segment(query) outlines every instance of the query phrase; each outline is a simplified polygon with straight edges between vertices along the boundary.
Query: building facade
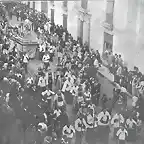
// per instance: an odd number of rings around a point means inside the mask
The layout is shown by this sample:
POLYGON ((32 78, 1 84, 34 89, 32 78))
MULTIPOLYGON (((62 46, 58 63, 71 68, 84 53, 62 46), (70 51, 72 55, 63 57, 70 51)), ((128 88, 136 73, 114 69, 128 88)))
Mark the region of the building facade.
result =
POLYGON ((43 11, 49 18, 57 24, 62 25, 71 33, 74 38, 80 37, 83 42, 88 42, 93 49, 97 49, 101 52, 107 47, 111 48, 114 53, 121 54, 124 59, 127 63, 130 70, 136 64, 140 69, 140 70, 144 72, 143 58, 144 52, 144 39, 143 41, 144 35, 143 25, 144 19, 144 4, 143 0, 101 0, 89 1, 91 0, 69 1, 65 0, 61 1, 51 1, 34 1, 36 2, 29 1, 23 2, 29 4, 30 8, 34 8, 39 11, 43 11))

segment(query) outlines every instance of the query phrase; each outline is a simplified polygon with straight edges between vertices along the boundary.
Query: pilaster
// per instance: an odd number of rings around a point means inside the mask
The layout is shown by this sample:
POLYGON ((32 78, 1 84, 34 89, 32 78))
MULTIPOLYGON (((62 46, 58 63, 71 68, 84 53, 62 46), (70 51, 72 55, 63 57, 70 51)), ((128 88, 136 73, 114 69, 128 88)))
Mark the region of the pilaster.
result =
POLYGON ((48 1, 41 1, 41 12, 45 13, 47 17, 48 15, 48 1))
POLYGON ((105 19, 103 23, 104 31, 104 35, 103 50, 103 54, 106 50, 110 51, 114 51, 112 50, 113 48, 113 19, 114 5, 114 1, 116 0, 106 0, 106 5, 105 16, 106 14, 105 19))
POLYGON ((68 0, 63 0, 63 6, 62 4, 63 14, 63 26, 66 30, 67 28, 67 24, 68 12, 68 8, 67 3, 68 5, 68 0))
POLYGON ((35 11, 35 1, 33 1, 33 8, 35 11))
POLYGON ((88 43, 89 46, 90 44, 90 31, 91 19, 91 15, 88 10, 82 9, 83 8, 79 9, 78 14, 78 25, 79 23, 78 27, 79 25, 78 30, 80 31, 78 31, 80 35, 79 37, 82 39, 83 45, 84 43, 88 43))
POLYGON ((27 4, 28 6, 30 9, 30 4, 29 0, 27 4))
POLYGON ((79 10, 78 11, 78 22, 77 37, 79 38, 82 43, 85 43, 83 41, 83 37, 84 33, 83 32, 85 19, 88 15, 87 7, 88 5, 88 0, 81 0, 81 6, 79 10))
POLYGON ((55 12, 54 8, 55 10, 54 0, 51 0, 50 3, 51 15, 51 22, 54 23, 54 10, 55 12))

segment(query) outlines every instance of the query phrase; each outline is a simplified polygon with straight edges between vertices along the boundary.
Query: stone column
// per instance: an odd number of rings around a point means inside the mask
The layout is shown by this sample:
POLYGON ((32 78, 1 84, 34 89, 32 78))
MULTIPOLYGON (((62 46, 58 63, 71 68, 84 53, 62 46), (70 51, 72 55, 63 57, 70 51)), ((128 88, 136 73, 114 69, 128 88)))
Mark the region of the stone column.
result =
POLYGON ((87 13, 86 13, 84 18, 83 29, 83 43, 87 43, 90 47, 90 36, 91 22, 91 14, 87 13))
POLYGON ((55 4, 54 6, 54 0, 52 0, 50 1, 51 13, 51 22, 54 23, 54 8, 55 4))
POLYGON ((41 1, 41 12, 45 13, 45 14, 48 18, 48 1, 41 1))
POLYGON ((34 2, 30 1, 30 8, 33 8, 33 3, 34 2))
POLYGON ((41 1, 35 1, 35 9, 39 12, 41 12, 41 1))
POLYGON ((79 12, 81 16, 80 17, 82 18, 78 18, 78 32, 77 37, 80 38, 80 39, 83 43, 83 33, 84 21, 84 17, 86 12, 87 14, 86 9, 87 11, 88 0, 81 0, 81 10, 80 8, 79 12))
POLYGON ((105 19, 103 24, 104 30, 104 36, 103 49, 103 53, 107 50, 112 51, 113 45, 113 19, 114 5, 114 1, 116 0, 106 0, 106 7, 105 14, 106 12, 105 16, 106 14, 105 19))
POLYGON ((140 49, 144 49, 144 0, 139 0, 138 9, 138 15, 136 23, 137 23, 137 30, 136 28, 137 34, 137 42, 140 49))
POLYGON ((135 59, 134 64, 139 67, 142 72, 144 72, 144 66, 143 62, 144 52, 144 0, 138 0, 139 4, 138 2, 138 14, 136 23, 137 25, 137 30, 136 28, 137 32, 136 45, 136 51, 135 56, 136 54, 134 61, 135 59))
POLYGON ((63 13, 63 26, 66 30, 67 29, 67 25, 68 11, 68 6, 67 8, 68 1, 67 0, 63 0, 63 7, 62 5, 63 13))
POLYGON ((33 8, 35 11, 35 1, 33 1, 33 8))
POLYGON ((28 6, 30 9, 30 2, 28 0, 28 6))

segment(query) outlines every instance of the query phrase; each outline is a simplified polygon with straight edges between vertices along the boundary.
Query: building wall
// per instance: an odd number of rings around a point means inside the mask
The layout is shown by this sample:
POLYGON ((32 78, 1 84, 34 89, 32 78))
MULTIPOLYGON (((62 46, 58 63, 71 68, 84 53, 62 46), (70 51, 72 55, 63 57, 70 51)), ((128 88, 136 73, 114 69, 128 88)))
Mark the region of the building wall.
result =
POLYGON ((90 35, 90 44, 91 48, 100 50, 101 51, 102 51, 103 41, 103 33, 104 29, 103 29, 102 25, 101 25, 104 20, 104 16, 105 2, 104 0, 92 1, 89 0, 88 5, 88 9, 89 9, 91 14, 92 14, 91 20, 90 35))
MULTIPOLYGON (((131 68, 135 65, 141 66, 140 67, 140 69, 144 72, 143 58, 144 52, 144 39, 142 27, 144 21, 142 17, 143 17, 144 11, 144 6, 142 5, 138 5, 138 2, 142 1, 140 0, 115 0, 114 15, 114 40, 113 47, 114 53, 118 53, 121 54, 124 59, 128 63, 128 67, 131 68)), ((88 9, 89 9, 91 14, 92 14, 91 20, 90 35, 90 44, 91 48, 100 50, 100 52, 102 51, 103 43, 103 33, 104 29, 101 25, 105 18, 106 0, 101 0, 91 1, 89 0, 88 5, 88 9)), ((80 5, 80 1, 75 2, 73 1, 69 1, 68 4, 68 30, 76 40, 77 36, 77 21, 76 10, 80 5)), ((62 18, 63 20, 61 7, 63 3, 59 1, 55 1, 55 23, 61 25, 62 25, 62 18)), ((39 1, 37 1, 36 7, 39 12, 41 6, 39 1)), ((48 17, 50 17, 50 7, 48 3, 48 17)), ((86 37, 84 34, 84 39, 86 39, 86 37)), ((83 27, 86 28, 86 26, 83 27)))

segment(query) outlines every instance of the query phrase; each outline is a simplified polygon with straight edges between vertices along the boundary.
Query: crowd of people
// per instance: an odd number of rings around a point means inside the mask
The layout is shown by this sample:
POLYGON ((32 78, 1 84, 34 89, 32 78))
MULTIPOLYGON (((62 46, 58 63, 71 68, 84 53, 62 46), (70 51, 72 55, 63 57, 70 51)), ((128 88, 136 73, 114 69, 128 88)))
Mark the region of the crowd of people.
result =
POLYGON ((126 67, 125 63, 120 54, 118 55, 119 54, 108 53, 108 51, 105 51, 105 55, 107 55, 106 58, 109 59, 109 69, 112 74, 113 74, 115 78, 114 78, 116 83, 117 83, 121 86, 127 89, 128 92, 134 96, 140 97, 138 96, 143 96, 143 87, 144 75, 140 72, 138 67, 134 66, 134 69, 132 70, 128 70, 127 65, 126 67))
MULTIPOLYGON (((87 44, 83 45, 80 39, 74 40, 67 30, 62 27, 50 22, 43 13, 38 12, 35 10, 31 9, 26 5, 12 2, 10 3, 4 3, 1 7, 2 14, 1 29, 1 56, 0 60, 1 68, 1 82, 11 86, 10 92, 1 88, 1 98, 3 102, 0 107, 6 106, 8 110, 13 110, 14 115, 22 121, 25 131, 31 125, 39 132, 42 139, 35 139, 36 143, 51 143, 55 140, 60 138, 62 143, 74 143, 75 139, 77 144, 86 141, 90 144, 92 144, 96 141, 101 141, 106 144, 109 140, 109 134, 112 133, 112 137, 121 144, 123 144, 127 141, 136 141, 142 122, 140 118, 140 114, 137 110, 139 106, 137 95, 135 95, 132 112, 128 115, 123 112, 127 110, 118 111, 115 115, 112 111, 116 102, 120 101, 126 104, 127 106, 125 94, 123 96, 124 90, 120 88, 113 91, 114 95, 112 106, 108 109, 105 104, 108 101, 106 96, 100 97, 100 89, 101 85, 96 77, 95 72, 102 65, 102 61, 98 51, 90 50, 87 44), (35 75, 29 75, 26 77, 29 71, 27 65, 31 60, 27 53, 19 53, 15 42, 12 47, 12 42, 9 38, 14 34, 13 31, 9 30, 9 22, 6 16, 6 9, 10 16, 16 16, 18 21, 20 18, 22 21, 29 19, 32 23, 33 29, 37 35, 38 44, 37 51, 38 58, 45 66, 40 67, 35 75), (68 98, 73 99, 71 100, 76 117, 71 124, 66 110, 66 105, 68 102, 68 98), (56 70, 52 72, 51 65, 53 63, 57 63, 56 70), (93 70, 93 75, 89 75, 89 69, 93 70), (97 109, 100 105, 102 109, 99 113, 97 109), (57 57, 57 62, 55 62, 55 57, 57 57), (104 137, 100 137, 102 133, 104 137), (89 137, 91 134, 91 140, 89 137), (54 89, 55 86, 57 90, 54 89)), ((123 67, 119 56, 114 58, 112 65, 109 70, 115 74, 115 81, 121 85, 122 87, 127 89, 127 85, 122 83, 122 79, 128 79, 128 75, 127 68, 123 67), (119 65, 119 69, 114 69, 114 65, 119 65)), ((136 67, 133 75, 137 80, 140 75, 136 67)))

